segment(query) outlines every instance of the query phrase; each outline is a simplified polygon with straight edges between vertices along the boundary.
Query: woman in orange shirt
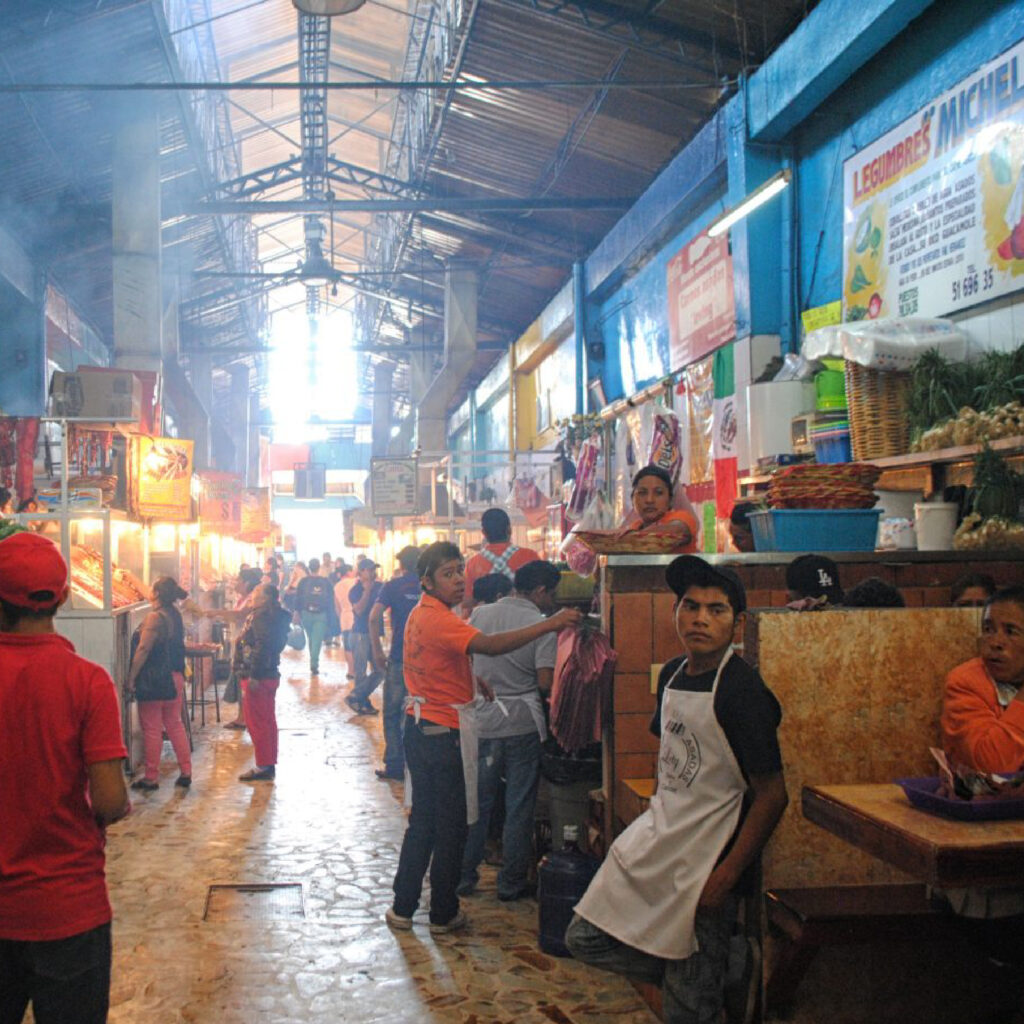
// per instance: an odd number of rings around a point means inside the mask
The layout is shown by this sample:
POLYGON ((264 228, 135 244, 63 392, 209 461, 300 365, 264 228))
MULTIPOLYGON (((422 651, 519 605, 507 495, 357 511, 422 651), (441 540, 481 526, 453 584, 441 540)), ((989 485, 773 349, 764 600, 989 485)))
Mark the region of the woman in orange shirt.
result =
POLYGON ((667 471, 658 466, 648 465, 637 472, 632 481, 632 492, 633 514, 622 531, 622 535, 650 530, 679 532, 679 544, 674 550, 681 552, 696 552, 697 524, 692 512, 680 509, 672 509, 673 488, 671 478, 667 471))
POLYGON ((564 609, 542 621, 511 631, 487 635, 457 616, 454 609, 462 603, 465 589, 465 568, 460 549, 449 542, 437 542, 424 549, 416 566, 424 594, 409 616, 405 627, 403 667, 407 691, 404 748, 407 768, 412 784, 412 805, 393 886, 395 898, 385 917, 391 928, 408 930, 420 899, 424 876, 429 866, 431 886, 430 929, 434 934, 454 931, 466 925, 456 893, 470 818, 475 821, 477 741, 473 716, 474 684, 469 654, 499 655, 511 652, 546 634, 579 623, 580 615, 576 609, 564 609))

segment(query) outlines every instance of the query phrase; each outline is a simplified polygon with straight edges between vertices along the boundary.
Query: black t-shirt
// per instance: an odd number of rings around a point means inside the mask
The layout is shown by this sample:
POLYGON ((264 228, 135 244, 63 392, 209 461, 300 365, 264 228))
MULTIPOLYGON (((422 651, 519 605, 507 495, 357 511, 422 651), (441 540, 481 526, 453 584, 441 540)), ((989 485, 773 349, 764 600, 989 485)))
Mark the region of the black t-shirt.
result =
MULTIPOLYGON (((751 775, 772 774, 782 770, 782 761, 776 731, 781 720, 781 707, 758 673, 740 657, 732 656, 726 665, 714 701, 715 715, 724 732, 744 776, 748 781, 751 775)), ((661 709, 664 690, 683 662, 680 656, 664 664, 659 676, 656 709, 650 724, 651 733, 661 738, 661 709)), ((681 671, 672 682, 672 689, 693 692, 710 692, 713 687, 716 671, 691 676, 681 671)))
MULTIPOLYGON (((782 761, 777 734, 782 715, 781 706, 755 669, 737 656, 732 656, 724 667, 714 701, 714 711, 745 779, 749 780, 752 775, 774 774, 782 771, 782 761)), ((672 690, 709 693, 713 688, 716 671, 691 676, 683 672, 676 673, 684 659, 680 657, 671 660, 664 665, 659 676, 656 709, 650 724, 651 733, 661 738, 661 713, 663 694, 670 681, 672 690)), ((756 860, 744 872, 734 890, 738 895, 748 895, 754 891, 756 860)), ((737 832, 742 824, 750 804, 749 790, 744 796, 737 832)), ((726 856, 735 839, 735 832, 718 858, 719 862, 726 856)))
POLYGON ((328 611, 332 597, 330 583, 327 578, 319 576, 307 576, 299 581, 296 593, 296 606, 300 612, 316 613, 328 611))

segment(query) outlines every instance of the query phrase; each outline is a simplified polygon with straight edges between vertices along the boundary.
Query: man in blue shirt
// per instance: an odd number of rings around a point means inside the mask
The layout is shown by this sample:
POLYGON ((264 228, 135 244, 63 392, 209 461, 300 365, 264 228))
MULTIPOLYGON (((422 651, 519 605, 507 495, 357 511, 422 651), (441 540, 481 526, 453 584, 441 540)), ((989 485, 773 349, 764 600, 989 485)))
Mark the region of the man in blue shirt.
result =
POLYGON ((370 612, 382 588, 382 584, 376 580, 377 564, 368 558, 361 558, 357 564, 357 582, 350 591, 349 598, 353 612, 352 638, 354 642, 354 660, 355 682, 351 694, 345 698, 346 703, 359 715, 376 715, 379 711, 369 700, 370 695, 375 691, 381 680, 381 674, 372 663, 369 630, 369 618, 370 612))
POLYGON ((370 612, 369 625, 373 662, 376 669, 384 672, 383 722, 385 741, 384 768, 375 771, 379 779, 401 779, 404 775, 404 757, 403 738, 405 687, 403 669, 403 645, 405 625, 409 615, 421 597, 421 588, 416 569, 420 551, 417 547, 407 546, 397 556, 400 572, 383 586, 370 612), (389 655, 385 658, 382 643, 384 609, 390 612, 391 644, 389 655))

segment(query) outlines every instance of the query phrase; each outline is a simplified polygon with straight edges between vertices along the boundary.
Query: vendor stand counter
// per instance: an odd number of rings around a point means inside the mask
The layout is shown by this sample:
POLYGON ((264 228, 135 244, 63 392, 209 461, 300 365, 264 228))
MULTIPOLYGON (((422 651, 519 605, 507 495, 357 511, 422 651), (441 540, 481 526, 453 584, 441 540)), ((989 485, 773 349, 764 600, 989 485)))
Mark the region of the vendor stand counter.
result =
POLYGON ((898 784, 877 784, 805 786, 801 794, 804 818, 852 845, 928 884, 940 888, 1018 886, 1024 878, 1024 820, 983 821, 961 821, 941 817, 913 807, 898 784))

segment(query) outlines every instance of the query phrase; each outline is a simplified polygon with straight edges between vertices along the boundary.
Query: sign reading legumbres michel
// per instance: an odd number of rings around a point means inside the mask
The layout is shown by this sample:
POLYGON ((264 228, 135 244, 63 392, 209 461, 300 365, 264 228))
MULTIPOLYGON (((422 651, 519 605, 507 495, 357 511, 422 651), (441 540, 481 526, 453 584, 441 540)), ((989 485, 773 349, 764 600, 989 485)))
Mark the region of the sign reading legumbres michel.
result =
POLYGON ((1024 287, 1024 39, 844 163, 843 308, 845 321, 902 316, 940 316, 1024 287))
POLYGON ((413 515, 417 513, 417 460, 413 458, 372 458, 371 463, 371 505, 374 515, 382 517, 413 515))

